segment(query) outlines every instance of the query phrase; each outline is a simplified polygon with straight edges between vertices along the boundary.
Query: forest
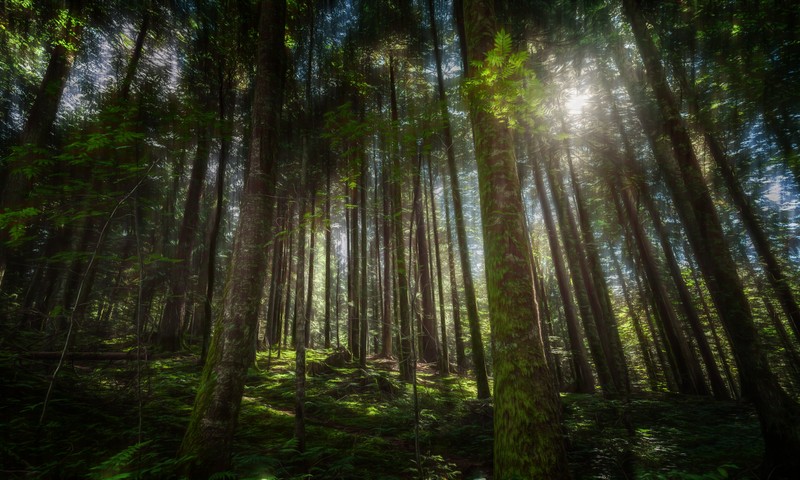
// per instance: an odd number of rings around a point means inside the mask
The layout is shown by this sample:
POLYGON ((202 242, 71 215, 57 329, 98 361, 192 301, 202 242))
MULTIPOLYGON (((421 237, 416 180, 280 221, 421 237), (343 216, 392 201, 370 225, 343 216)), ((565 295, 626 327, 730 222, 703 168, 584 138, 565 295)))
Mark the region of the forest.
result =
POLYGON ((792 479, 800 470, 800 9, 792 0, 138 0, 0 0, 0 477, 12 479, 447 479, 792 479))

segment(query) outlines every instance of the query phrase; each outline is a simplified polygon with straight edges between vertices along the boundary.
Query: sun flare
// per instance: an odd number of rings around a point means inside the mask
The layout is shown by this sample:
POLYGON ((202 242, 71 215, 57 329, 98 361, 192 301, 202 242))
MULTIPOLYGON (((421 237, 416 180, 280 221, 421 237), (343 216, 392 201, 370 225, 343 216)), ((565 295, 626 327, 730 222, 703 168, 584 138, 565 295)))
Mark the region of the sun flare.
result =
POLYGON ((589 96, 585 93, 575 90, 574 90, 569 93, 566 103, 566 108, 569 115, 580 115, 587 104, 589 100, 589 96))

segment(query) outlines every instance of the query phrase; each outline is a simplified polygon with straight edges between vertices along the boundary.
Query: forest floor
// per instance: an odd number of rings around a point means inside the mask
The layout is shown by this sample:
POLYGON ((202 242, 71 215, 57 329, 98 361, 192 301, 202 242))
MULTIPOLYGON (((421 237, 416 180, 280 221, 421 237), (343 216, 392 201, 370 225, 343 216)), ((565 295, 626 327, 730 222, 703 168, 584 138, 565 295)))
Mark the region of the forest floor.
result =
MULTIPOLYGON (((318 478, 322 479, 491 478, 492 436, 492 403, 475 400, 475 382, 460 376, 441 378, 422 365, 418 377, 419 429, 415 436, 415 405, 412 386, 400 382, 391 362, 374 360, 364 370, 351 365, 308 377, 306 410, 308 443, 305 452, 299 453, 293 440, 294 352, 285 352, 280 360, 258 353, 258 368, 249 371, 234 447, 233 471, 212 478, 318 478)), ((0 478, 86 478, 109 479, 138 478, 172 478, 179 460, 174 458, 187 424, 200 372, 195 355, 141 363, 137 382, 137 362, 67 362, 57 376, 42 424, 38 423, 55 362, 35 362, 10 353, 0 353, 0 478)), ((629 401, 605 399, 598 395, 562 394, 570 466, 575 478, 706 479, 753 478, 763 447, 755 413, 748 404, 666 394, 635 394, 629 401)), ((308 351, 308 362, 319 362, 332 352, 308 351)))

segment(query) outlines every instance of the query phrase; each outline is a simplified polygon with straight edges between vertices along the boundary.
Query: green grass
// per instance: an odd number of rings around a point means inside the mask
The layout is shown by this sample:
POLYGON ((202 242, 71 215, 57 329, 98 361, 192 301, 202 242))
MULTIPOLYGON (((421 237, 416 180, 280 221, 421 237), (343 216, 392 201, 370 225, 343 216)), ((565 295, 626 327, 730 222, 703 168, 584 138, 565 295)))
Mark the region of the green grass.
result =
MULTIPOLYGON (((420 444, 421 462, 416 464, 412 389, 382 362, 363 370, 354 366, 336 369, 334 373, 307 378, 307 449, 301 453, 292 439, 294 394, 293 352, 284 352, 281 359, 271 358, 268 371, 266 354, 258 354, 258 367, 249 371, 235 442, 233 471, 214 478, 343 478, 387 479, 422 478, 490 478, 492 454, 492 404, 475 400, 475 382, 463 377, 441 379, 425 371, 419 374, 420 444)), ((37 426, 52 365, 27 361, 0 353, 0 475, 4 478, 173 478, 177 463, 175 455, 186 427, 200 371, 193 356, 149 363, 138 382, 133 363, 66 365, 57 380, 44 425, 37 426), (139 437, 139 397, 142 423, 139 437)), ((707 479, 752 478, 762 449, 756 416, 748 405, 732 402, 720 402, 707 398, 664 395, 639 395, 627 403, 589 395, 562 395, 570 464, 575 478, 707 479)), ((319 361, 331 352, 308 351, 309 361, 319 361)))

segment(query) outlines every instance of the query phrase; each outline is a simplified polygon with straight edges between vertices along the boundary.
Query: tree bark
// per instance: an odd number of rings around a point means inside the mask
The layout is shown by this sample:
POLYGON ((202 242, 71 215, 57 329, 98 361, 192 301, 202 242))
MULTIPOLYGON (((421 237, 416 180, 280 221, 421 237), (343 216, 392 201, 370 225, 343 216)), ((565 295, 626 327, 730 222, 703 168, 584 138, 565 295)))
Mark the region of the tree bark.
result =
POLYGON ((282 90, 285 67, 283 42, 286 13, 285 0, 263 0, 260 7, 259 38, 256 67, 257 71, 252 114, 253 118, 246 180, 242 200, 241 214, 234 243, 230 277, 221 317, 216 325, 216 332, 203 373, 187 431, 180 448, 179 455, 189 459, 185 466, 185 473, 191 478, 205 477, 229 469, 233 438, 242 397, 246 372, 252 358, 251 352, 257 328, 259 305, 264 283, 266 257, 263 246, 267 243, 269 222, 267 216, 274 166, 278 143, 278 122, 282 101, 282 90))
MULTIPOLYGON (((494 477, 499 478, 534 478, 565 479, 570 477, 560 425, 559 400, 551 378, 538 329, 538 311, 532 269, 532 261, 511 132, 501 119, 494 116, 484 103, 486 98, 491 98, 491 92, 484 86, 481 92, 471 91, 468 95, 478 169, 486 274, 494 364, 494 477)), ((465 0, 463 13, 469 61, 481 61, 492 48, 497 31, 492 0, 465 0)), ((467 78, 478 79, 481 72, 473 73, 467 78)))

